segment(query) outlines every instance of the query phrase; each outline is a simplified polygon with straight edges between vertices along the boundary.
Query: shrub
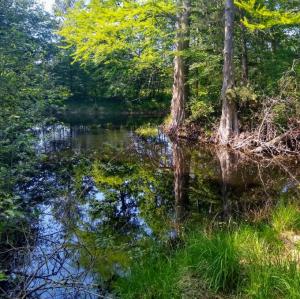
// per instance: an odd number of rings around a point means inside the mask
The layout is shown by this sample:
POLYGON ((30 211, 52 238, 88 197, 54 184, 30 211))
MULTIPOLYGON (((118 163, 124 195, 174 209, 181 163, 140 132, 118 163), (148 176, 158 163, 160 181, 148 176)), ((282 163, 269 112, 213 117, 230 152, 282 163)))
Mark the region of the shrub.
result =
POLYGON ((191 101, 191 102, 189 107, 190 113, 189 121, 198 121, 196 120, 204 121, 210 118, 212 114, 214 111, 213 107, 209 104, 203 101, 195 100, 191 101))

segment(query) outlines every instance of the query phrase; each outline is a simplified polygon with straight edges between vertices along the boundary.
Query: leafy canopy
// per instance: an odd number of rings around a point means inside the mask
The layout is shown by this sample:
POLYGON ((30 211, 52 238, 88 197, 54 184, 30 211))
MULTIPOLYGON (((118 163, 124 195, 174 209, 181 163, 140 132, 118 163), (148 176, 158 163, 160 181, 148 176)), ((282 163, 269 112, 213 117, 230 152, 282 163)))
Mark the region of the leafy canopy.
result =
POLYGON ((175 11, 175 6, 172 0, 158 0, 126 1, 106 0, 104 1, 92 0, 89 4, 77 3, 73 9, 69 9, 65 16, 65 20, 59 34, 64 37, 68 48, 74 48, 73 55, 76 61, 80 61, 84 63, 91 61, 98 64, 104 61, 111 62, 117 59, 121 56, 127 59, 145 66, 159 62, 164 54, 171 50, 172 45, 170 36, 174 34, 172 28, 172 22, 175 11))
POLYGON ((279 9, 272 10, 268 9, 265 5, 261 4, 256 0, 235 0, 235 5, 248 13, 258 21, 256 23, 249 22, 248 18, 244 16, 243 22, 245 26, 251 30, 260 29, 265 29, 270 28, 277 25, 293 25, 300 24, 300 13, 299 9, 295 11, 284 11, 281 7, 280 2, 275 6, 279 9))

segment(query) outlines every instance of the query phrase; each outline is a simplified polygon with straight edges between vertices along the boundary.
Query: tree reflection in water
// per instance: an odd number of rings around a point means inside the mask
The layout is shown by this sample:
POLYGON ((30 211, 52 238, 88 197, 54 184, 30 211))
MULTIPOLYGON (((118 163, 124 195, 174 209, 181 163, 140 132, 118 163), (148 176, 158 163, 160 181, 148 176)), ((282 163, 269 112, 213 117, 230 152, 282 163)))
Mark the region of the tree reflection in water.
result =
MULTIPOLYGON (((262 217, 265 207, 276 203, 280 196, 298 196, 299 167, 294 162, 284 165, 285 169, 273 163, 263 163, 245 158, 227 150, 202 147, 189 148, 182 142, 171 142, 160 132, 156 137, 140 138, 129 129, 119 128, 107 129, 99 128, 91 135, 91 128, 81 128, 71 127, 55 134, 54 152, 49 153, 37 176, 26 186, 22 186, 20 194, 29 208, 28 216, 20 223, 14 224, 1 239, 1 267, 10 278, 8 282, 1 282, 2 297, 11 298, 93 298, 110 297, 110 287, 118 275, 128 275, 131 263, 135 258, 140 256, 154 243, 169 243, 170 238, 180 240, 185 228, 193 220, 195 226, 205 218, 215 223, 227 221, 230 219, 262 217), (199 216, 195 221, 195 214, 199 216)), ((48 139, 47 146, 41 147, 45 153, 52 147, 48 139)))
POLYGON ((222 214, 224 219, 229 219, 232 215, 232 205, 230 193, 234 184, 234 174, 236 174, 237 166, 239 158, 239 154, 235 152, 231 151, 224 147, 221 147, 216 149, 216 154, 219 160, 220 164, 222 183, 221 191, 223 204, 223 209, 222 214))
POLYGON ((181 230, 185 220, 188 216, 189 202, 189 192, 190 170, 191 155, 190 151, 185 149, 182 144, 177 142, 173 142, 173 154, 174 176, 174 182, 175 204, 175 221, 176 231, 179 238, 181 234, 181 230))

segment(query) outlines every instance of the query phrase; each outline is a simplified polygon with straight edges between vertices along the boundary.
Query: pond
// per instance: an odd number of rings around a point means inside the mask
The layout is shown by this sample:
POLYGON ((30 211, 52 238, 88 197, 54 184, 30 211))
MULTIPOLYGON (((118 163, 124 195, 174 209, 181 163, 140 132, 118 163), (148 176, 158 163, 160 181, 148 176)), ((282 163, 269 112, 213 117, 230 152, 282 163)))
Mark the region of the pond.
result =
POLYGON ((75 114, 50 127, 37 129, 38 138, 37 151, 44 159, 35 176, 25 185, 20 187, 18 191, 30 212, 17 229, 7 233, 10 237, 14 233, 14 241, 1 248, 1 266, 5 268, 11 279, 1 284, 2 296, 9 298, 115 298, 110 289, 116 277, 129 275, 132 261, 154 243, 165 243, 172 247, 180 238, 186 227, 196 226, 206 220, 225 227, 228 222, 238 222, 242 219, 251 222, 263 217, 283 197, 298 197, 300 170, 296 159, 259 160, 222 148, 200 145, 191 146, 181 142, 173 142, 159 130, 160 118, 118 116, 108 117, 75 114), (149 123, 157 127, 157 135, 143 138, 134 132, 136 128, 149 123))

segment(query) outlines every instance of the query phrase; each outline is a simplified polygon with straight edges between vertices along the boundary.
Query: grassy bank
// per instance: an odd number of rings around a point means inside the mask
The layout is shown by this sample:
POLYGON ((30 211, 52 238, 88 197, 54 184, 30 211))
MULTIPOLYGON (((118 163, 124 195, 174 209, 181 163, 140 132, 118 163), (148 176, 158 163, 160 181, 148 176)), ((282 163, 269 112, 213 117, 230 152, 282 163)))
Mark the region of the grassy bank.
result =
POLYGON ((135 261, 128 276, 119 279, 115 285, 116 291, 121 298, 300 298, 299 286, 300 282, 299 256, 300 250, 300 216, 299 207, 293 204, 280 204, 268 218, 263 222, 252 225, 248 224, 232 225, 225 230, 204 226, 200 229, 187 233, 184 239, 184 246, 171 250, 164 246, 154 246, 141 258, 135 261))

